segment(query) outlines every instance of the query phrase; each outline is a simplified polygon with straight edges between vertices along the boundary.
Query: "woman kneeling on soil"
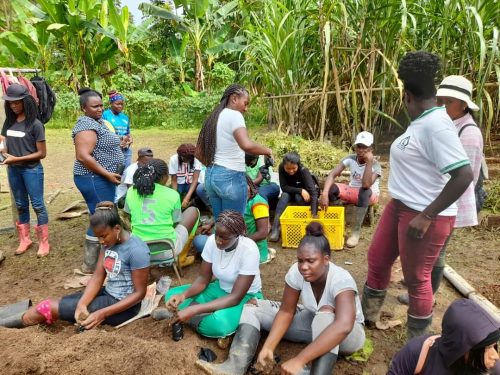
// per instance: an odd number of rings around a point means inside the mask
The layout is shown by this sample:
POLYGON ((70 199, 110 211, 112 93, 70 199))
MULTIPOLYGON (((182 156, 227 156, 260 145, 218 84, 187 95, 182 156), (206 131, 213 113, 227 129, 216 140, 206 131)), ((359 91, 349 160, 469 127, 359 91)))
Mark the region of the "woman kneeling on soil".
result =
POLYGON ((215 234, 209 237, 203 250, 200 274, 193 284, 180 286, 172 289, 165 296, 168 308, 179 310, 174 321, 189 322, 197 332, 206 337, 223 338, 235 332, 245 303, 252 298, 261 299, 261 281, 259 267, 259 251, 255 242, 245 236, 246 232, 245 223, 241 214, 233 210, 228 210, 220 213, 215 225, 215 234), (215 281, 211 280, 215 275, 215 281))
POLYGON ((141 240, 123 229, 117 210, 112 202, 102 202, 97 204, 95 212, 90 218, 90 225, 103 247, 100 252, 96 268, 84 291, 66 296, 59 300, 46 299, 28 310, 0 319, 0 326, 18 328, 44 323, 49 324, 59 319, 73 323, 77 322, 83 329, 91 329, 102 323, 116 326, 132 318, 139 312, 142 300, 146 293, 149 270, 149 249, 141 240), (102 287, 107 275, 108 279, 105 287, 102 287))
POLYGON ((144 241, 167 240, 171 241, 175 254, 178 255, 182 267, 191 265, 194 261, 194 257, 188 256, 190 233, 194 236, 197 227, 199 216, 198 209, 191 207, 182 212, 179 192, 165 186, 169 177, 169 171, 166 163, 160 159, 151 159, 149 163, 139 168, 134 175, 134 187, 128 190, 126 197, 124 210, 131 216, 132 233, 144 241))
POLYGON ((425 335, 417 337, 408 342, 393 358, 388 375, 439 374, 443 375, 462 374, 478 375, 490 373, 491 369, 495 368, 494 374, 499 374, 500 364, 498 350, 498 342, 500 338, 500 323, 495 320, 476 303, 467 299, 460 299, 453 302, 444 314, 442 322, 442 336, 435 336, 425 335))
POLYGON ((362 348, 365 340, 363 324, 364 318, 362 312, 355 281, 347 271, 330 262, 330 247, 320 223, 312 222, 306 229, 307 234, 301 241, 297 254, 297 261, 289 270, 285 278, 285 286, 282 303, 266 300, 252 300, 244 306, 239 325, 231 347, 227 361, 218 365, 198 361, 197 365, 210 374, 245 374, 258 346, 261 329, 270 331, 258 357, 258 364, 264 367, 273 362, 274 350, 282 339, 309 344, 295 357, 282 364, 281 374, 299 374, 307 363, 312 361, 311 373, 316 375, 331 374, 336 362, 338 353, 350 354, 362 348), (297 304, 301 297, 303 304, 297 304))

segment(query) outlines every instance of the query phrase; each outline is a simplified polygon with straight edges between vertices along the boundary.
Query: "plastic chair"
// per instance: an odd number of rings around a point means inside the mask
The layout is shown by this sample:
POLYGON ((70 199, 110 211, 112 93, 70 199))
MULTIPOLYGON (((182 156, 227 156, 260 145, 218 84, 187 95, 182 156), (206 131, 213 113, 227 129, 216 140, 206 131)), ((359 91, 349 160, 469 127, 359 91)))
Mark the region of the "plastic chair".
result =
POLYGON ((182 277, 182 271, 180 265, 178 256, 175 255, 175 244, 170 240, 157 240, 145 241, 150 250, 150 262, 151 266, 166 267, 171 267, 173 268, 180 285, 182 284, 181 275, 182 277))

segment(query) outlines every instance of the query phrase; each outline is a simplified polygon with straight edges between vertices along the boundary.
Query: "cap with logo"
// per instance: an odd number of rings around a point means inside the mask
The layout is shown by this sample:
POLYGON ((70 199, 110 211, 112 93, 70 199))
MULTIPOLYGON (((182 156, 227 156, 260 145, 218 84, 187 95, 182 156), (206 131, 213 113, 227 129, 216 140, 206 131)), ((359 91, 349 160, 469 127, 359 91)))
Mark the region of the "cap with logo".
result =
POLYGON ((357 135, 354 143, 355 145, 360 144, 364 145, 368 147, 372 145, 374 140, 373 134, 364 130, 357 135))

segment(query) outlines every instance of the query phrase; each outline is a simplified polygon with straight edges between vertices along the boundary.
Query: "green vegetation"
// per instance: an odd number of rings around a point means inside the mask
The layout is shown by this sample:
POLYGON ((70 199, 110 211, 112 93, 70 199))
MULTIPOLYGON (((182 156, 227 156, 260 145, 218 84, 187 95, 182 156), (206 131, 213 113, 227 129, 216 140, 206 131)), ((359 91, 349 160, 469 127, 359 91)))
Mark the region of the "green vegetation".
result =
MULTIPOLYGON (((140 5, 146 17, 133 23, 128 9, 115 0, 46 0, 34 2, 28 0, 0 1, 0 8, 5 16, 0 21, 0 66, 39 67, 65 102, 64 92, 75 92, 80 86, 90 86, 103 91, 112 88, 126 92, 129 98, 129 112, 137 125, 170 128, 178 126, 199 126, 227 83, 238 81, 249 87, 253 97, 260 97, 257 116, 260 122, 270 123, 287 134, 322 140, 330 139, 339 144, 349 144, 355 133, 362 129, 385 133, 391 125, 404 126, 407 121, 402 105, 402 94, 396 71, 398 61, 407 51, 423 49, 439 54, 443 62, 443 75, 460 74, 467 76, 475 85, 474 100, 481 104, 480 123, 486 137, 499 130, 500 110, 500 59, 499 42, 500 8, 497 0, 400 1, 392 0, 371 1, 305 0, 149 0, 140 5), (264 114, 270 108, 270 117, 264 114)), ((56 121, 77 115, 65 103, 57 110, 56 121)))

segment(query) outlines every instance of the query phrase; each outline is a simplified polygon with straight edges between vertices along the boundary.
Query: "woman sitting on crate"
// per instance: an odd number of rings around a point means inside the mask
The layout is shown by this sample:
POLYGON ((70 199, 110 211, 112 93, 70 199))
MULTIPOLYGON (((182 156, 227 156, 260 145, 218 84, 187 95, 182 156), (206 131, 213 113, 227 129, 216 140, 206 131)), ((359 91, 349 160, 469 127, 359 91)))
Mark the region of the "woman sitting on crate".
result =
POLYGON ((19 328, 39 324, 50 324, 59 319, 78 324, 80 330, 88 330, 94 328, 102 323, 116 326, 136 316, 140 309, 142 300, 146 294, 150 260, 148 247, 141 240, 124 229, 116 208, 112 202, 101 202, 96 205, 95 212, 90 218, 90 226, 102 246, 94 272, 84 291, 69 295, 59 299, 47 299, 32 307, 30 299, 0 309, 0 327, 19 328), (107 276, 107 284, 103 285, 107 276))
POLYGON ((259 265, 259 250, 254 241, 246 237, 246 227, 243 217, 239 212, 232 210, 227 210, 220 213, 215 225, 215 233, 209 237, 202 253, 202 262, 199 275, 193 284, 180 286, 169 290, 165 297, 169 309, 178 311, 173 323, 180 322, 188 323, 201 335, 214 338, 224 338, 234 333, 237 327, 244 305, 249 299, 262 299, 259 265))
POLYGON ((196 208, 191 207, 182 212, 179 193, 172 189, 165 186, 169 177, 168 165, 162 160, 158 159, 152 159, 145 165, 138 168, 134 175, 134 186, 127 191, 124 210, 131 216, 132 233, 144 241, 165 240, 171 241, 176 257, 178 254, 181 267, 188 266, 194 262, 194 257, 188 255, 190 234, 194 236, 199 220, 199 212, 196 208))
POLYGON ((295 152, 289 152, 284 155, 282 163, 279 166, 279 179, 282 192, 276 208, 271 234, 269 240, 276 243, 280 237, 280 217, 283 213, 288 205, 292 204, 304 206, 310 204, 313 219, 317 217, 319 188, 316 179, 306 167, 302 166, 299 154, 295 152))
MULTIPOLYGON (((245 210, 244 217, 247 233, 249 238, 256 242, 259 249, 260 257, 260 264, 268 263, 274 259, 276 250, 268 247, 267 235, 269 234, 270 223, 269 222, 269 205, 266 199, 259 194, 257 188, 250 177, 246 175, 247 187, 247 194, 248 198, 245 210)), ((208 238, 207 233, 212 233, 213 221, 202 226, 202 234, 196 236, 193 241, 193 245, 198 253, 202 253, 203 249, 208 238)))
POLYGON ((379 179, 381 176, 381 167, 377 160, 375 160, 372 152, 373 136, 370 132, 363 131, 357 135, 354 147, 356 153, 348 156, 341 160, 339 164, 330 172, 325 182, 324 188, 319 200, 321 208, 326 209, 333 202, 339 199, 344 202, 356 204, 353 226, 351 236, 347 239, 346 246, 351 248, 356 246, 359 242, 361 226, 369 206, 378 202, 379 192, 379 179), (339 183, 335 183, 335 178, 339 176, 346 167, 351 171, 349 185, 339 183))
POLYGON ((240 321, 230 349, 228 358, 223 364, 213 364, 198 360, 197 365, 209 374, 223 374, 242 375, 246 373, 258 346, 261 330, 269 331, 269 334, 258 356, 258 366, 266 367, 274 362, 274 351, 282 339, 308 344, 299 354, 281 365, 281 374, 299 374, 308 362, 312 362, 310 374, 315 375, 331 374, 336 362, 338 353, 350 354, 364 347, 365 335, 363 325, 364 319, 355 281, 348 272, 330 261, 330 246, 321 224, 313 221, 306 227, 306 234, 301 241, 297 253, 297 262, 291 266, 285 278, 285 288, 281 302, 266 300, 251 300, 244 306, 240 321), (298 304, 301 297, 302 304, 298 304))

